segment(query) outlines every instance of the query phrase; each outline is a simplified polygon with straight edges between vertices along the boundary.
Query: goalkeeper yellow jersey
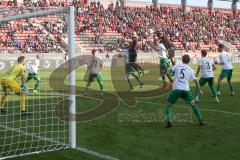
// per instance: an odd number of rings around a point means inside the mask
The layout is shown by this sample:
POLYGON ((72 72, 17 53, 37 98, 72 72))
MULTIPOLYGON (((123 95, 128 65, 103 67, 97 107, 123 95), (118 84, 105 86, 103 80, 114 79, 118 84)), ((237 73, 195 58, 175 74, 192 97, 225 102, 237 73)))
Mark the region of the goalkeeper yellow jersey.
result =
POLYGON ((14 65, 11 69, 12 70, 9 70, 3 78, 4 79, 8 80, 15 81, 22 75, 26 75, 26 70, 23 64, 18 64, 14 65))

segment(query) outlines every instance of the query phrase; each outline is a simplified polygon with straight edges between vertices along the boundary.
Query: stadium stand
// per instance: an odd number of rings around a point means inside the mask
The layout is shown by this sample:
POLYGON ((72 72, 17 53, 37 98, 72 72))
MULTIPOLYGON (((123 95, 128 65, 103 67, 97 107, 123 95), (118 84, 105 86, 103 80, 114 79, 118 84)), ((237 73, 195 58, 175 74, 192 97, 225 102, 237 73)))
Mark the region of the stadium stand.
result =
MULTIPOLYGON (((11 1, 7 2, 0 2, 0 7, 12 6, 43 7, 57 7, 69 5, 74 5, 76 9, 76 42, 87 52, 94 48, 101 51, 109 49, 105 47, 109 44, 123 41, 131 38, 131 33, 135 31, 138 34, 140 43, 139 49, 145 51, 150 51, 145 43, 146 39, 149 34, 149 29, 160 32, 171 40, 179 50, 193 51, 201 49, 206 49, 210 51, 216 51, 216 41, 220 40, 224 40, 230 43, 240 50, 240 12, 234 17, 231 12, 222 10, 214 10, 211 14, 205 9, 193 7, 189 11, 184 13, 180 7, 172 6, 163 6, 156 8, 151 6, 133 7, 121 7, 118 2, 115 6, 111 4, 106 8, 99 2, 91 2, 89 6, 83 6, 77 1, 73 1, 73 4, 59 3, 40 1, 33 1, 35 2, 26 1, 22 4, 17 4, 16 1, 11 1)), ((60 52, 65 51, 61 43, 62 39, 67 32, 64 20, 60 17, 46 17, 48 19, 32 20, 27 20, 11 24, 0 24, 0 52, 13 52, 17 50, 21 52, 49 52, 53 51, 60 52), (33 45, 27 44, 30 40, 34 42, 33 45), (42 43, 41 39, 48 39, 42 43), (51 18, 53 18, 57 21, 51 21, 51 18)), ((0 15, 4 15, 4 11, 2 9, 0 15)), ((9 14, 6 9, 5 14, 9 14)))

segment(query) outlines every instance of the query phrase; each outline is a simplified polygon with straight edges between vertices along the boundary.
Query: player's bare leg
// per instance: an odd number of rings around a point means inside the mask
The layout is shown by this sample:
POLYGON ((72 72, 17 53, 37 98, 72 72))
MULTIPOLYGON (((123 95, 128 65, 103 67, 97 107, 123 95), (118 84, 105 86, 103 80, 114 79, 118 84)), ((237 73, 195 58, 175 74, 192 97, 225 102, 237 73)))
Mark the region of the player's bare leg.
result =
POLYGON ((222 95, 221 94, 221 91, 222 79, 220 76, 218 79, 217 95, 218 96, 222 95))
POLYGON ((166 75, 169 80, 168 88, 172 88, 173 86, 173 82, 171 78, 171 75, 167 72, 166 71, 166 75))
MULTIPOLYGON (((213 96, 214 97, 216 102, 219 103, 220 102, 218 98, 217 93, 213 85, 209 85, 210 88, 213 96)), ((197 88, 195 95, 196 93, 195 102, 197 105, 199 102, 199 94, 200 94, 198 89, 197 88)), ((203 84, 202 84, 199 80, 200 86, 201 87, 205 85, 203 84)))
POLYGON ((231 96, 235 96, 235 94, 231 80, 228 80, 228 84, 230 88, 231 92, 231 96))
POLYGON ((215 90, 214 86, 210 86, 211 91, 213 96, 214 97, 216 102, 219 103, 220 102, 218 97, 217 94, 216 90, 215 90))

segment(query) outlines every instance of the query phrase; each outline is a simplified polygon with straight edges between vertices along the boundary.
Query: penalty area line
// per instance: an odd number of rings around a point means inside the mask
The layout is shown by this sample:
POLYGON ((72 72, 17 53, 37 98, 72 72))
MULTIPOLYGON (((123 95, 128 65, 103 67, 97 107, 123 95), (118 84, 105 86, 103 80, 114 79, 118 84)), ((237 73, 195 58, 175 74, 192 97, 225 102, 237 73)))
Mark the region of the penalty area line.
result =
MULTIPOLYGON (((17 133, 24 136, 28 136, 39 139, 39 140, 43 140, 54 143, 57 145, 69 146, 69 145, 62 142, 56 141, 58 140, 53 140, 49 138, 44 137, 36 135, 38 133, 30 133, 20 130, 22 129, 17 128, 13 128, 5 126, 0 124, 0 128, 2 128, 6 130, 10 130, 9 131, 17 133)), ((75 150, 80 151, 84 153, 88 154, 95 157, 101 158, 107 160, 118 160, 120 159, 107 155, 98 153, 98 152, 93 151, 86 148, 81 147, 77 146, 75 149, 75 150)), ((39 152, 41 152, 40 150, 39 152)))

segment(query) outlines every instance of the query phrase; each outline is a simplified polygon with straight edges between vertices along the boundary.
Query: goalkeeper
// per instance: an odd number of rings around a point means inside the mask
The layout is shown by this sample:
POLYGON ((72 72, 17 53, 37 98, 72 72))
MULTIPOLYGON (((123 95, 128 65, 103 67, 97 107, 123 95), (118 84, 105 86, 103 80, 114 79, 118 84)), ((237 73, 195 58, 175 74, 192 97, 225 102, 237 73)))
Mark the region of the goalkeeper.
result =
POLYGON ((29 70, 27 79, 26 83, 28 83, 31 79, 32 81, 32 79, 36 81, 33 91, 34 92, 36 92, 34 93, 38 92, 39 87, 40 83, 40 78, 38 76, 38 72, 40 64, 40 56, 38 55, 36 55, 36 58, 33 64, 29 70))
POLYGON ((7 100, 8 92, 15 92, 19 97, 20 95, 20 101, 21 113, 22 115, 26 115, 26 100, 25 91, 27 91, 27 87, 25 86, 26 78, 26 70, 24 64, 25 66, 25 58, 24 56, 20 56, 19 58, 18 56, 18 64, 14 65, 11 69, 12 70, 8 71, 2 79, 1 81, 1 85, 3 89, 3 95, 1 99, 0 106, 1 114, 7 113, 6 112, 3 108, 6 101, 7 100), (16 82, 20 77, 22 85, 21 86, 16 82))

